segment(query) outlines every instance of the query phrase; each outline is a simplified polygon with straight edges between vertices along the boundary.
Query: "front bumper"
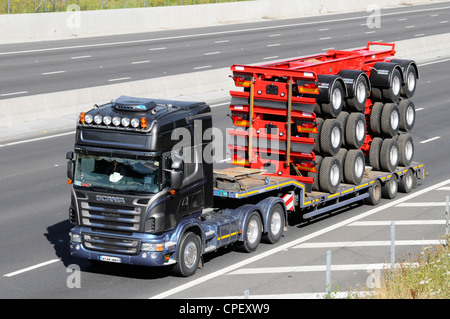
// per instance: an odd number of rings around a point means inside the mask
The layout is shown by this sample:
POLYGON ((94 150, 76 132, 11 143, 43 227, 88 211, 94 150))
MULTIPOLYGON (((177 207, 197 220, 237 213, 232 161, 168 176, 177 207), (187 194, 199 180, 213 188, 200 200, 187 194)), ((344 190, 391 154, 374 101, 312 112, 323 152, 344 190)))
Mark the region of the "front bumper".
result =
POLYGON ((110 236, 92 232, 90 228, 76 227, 71 230, 70 251, 71 255, 79 258, 100 261, 145 266, 163 266, 173 264, 176 262, 173 258, 176 247, 175 243, 169 242, 165 242, 164 246, 162 251, 142 251, 140 246, 143 243, 159 243, 164 242, 164 236, 158 236, 147 234, 139 234, 135 236, 112 236, 116 239, 121 239, 125 242, 137 242, 139 246, 136 251, 131 254, 119 253, 106 249, 101 250, 87 248, 88 244, 85 240, 86 236, 106 238, 110 236), (72 238, 77 237, 76 234, 82 240, 74 242, 72 238))

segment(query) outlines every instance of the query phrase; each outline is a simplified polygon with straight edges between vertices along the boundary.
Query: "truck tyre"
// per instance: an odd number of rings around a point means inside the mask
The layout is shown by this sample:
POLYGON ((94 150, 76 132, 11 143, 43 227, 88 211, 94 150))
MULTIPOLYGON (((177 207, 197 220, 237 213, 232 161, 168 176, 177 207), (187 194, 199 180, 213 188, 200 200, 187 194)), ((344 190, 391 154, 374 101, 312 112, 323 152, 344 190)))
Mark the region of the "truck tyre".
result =
POLYGON ((364 155, 362 151, 358 149, 359 150, 349 150, 347 154, 345 159, 344 170, 344 181, 349 184, 353 184, 355 185, 360 184, 364 176, 365 166, 365 160, 364 155))
POLYGON ((382 185, 381 187, 381 183, 377 178, 377 181, 376 179, 370 188, 368 189, 369 197, 365 198, 364 200, 365 204, 375 206, 380 202, 381 198, 381 191, 382 185))
POLYGON ((349 115, 349 113, 345 111, 342 111, 336 119, 340 124, 342 129, 343 136, 342 137, 342 142, 341 146, 344 147, 346 138, 345 135, 346 127, 349 115))
POLYGON ((384 104, 381 102, 375 102, 372 107, 372 109, 370 115, 370 129, 373 134, 377 136, 381 136, 381 116, 384 104))
POLYGON ((339 160, 340 164, 340 170, 341 182, 344 182, 344 169, 345 159, 348 152, 348 150, 344 148, 341 148, 338 153, 335 157, 339 160))
POLYGON ((351 113, 348 118, 345 128, 345 144, 347 148, 354 148, 358 149, 363 146, 365 140, 366 134, 366 123, 365 116, 361 113, 351 113))
POLYGON ((403 193, 407 193, 411 192, 412 189, 414 184, 414 178, 415 178, 412 171, 410 170, 409 169, 401 179, 400 179, 398 187, 399 191, 403 193))
POLYGON ((356 80, 357 82, 355 85, 355 95, 353 98, 349 99, 346 100, 348 108, 349 106, 350 110, 353 110, 357 112, 361 112, 364 111, 364 110, 368 95, 369 87, 365 77, 361 76, 356 80))
POLYGON ((408 98, 412 98, 415 92, 417 83, 417 73, 415 67, 410 66, 407 71, 406 77, 405 78, 406 80, 401 90, 401 95, 408 98))
POLYGON ((400 134, 398 137, 397 141, 399 150, 399 163, 397 163, 401 166, 408 166, 412 163, 414 152, 414 147, 413 140, 410 134, 400 134))
POLYGON ((199 236, 192 232, 186 232, 182 237, 179 248, 178 255, 178 261, 175 265, 173 269, 174 273, 179 276, 186 277, 193 275, 196 271, 198 267, 200 261, 201 253, 201 242, 199 236))
POLYGON ((317 155, 316 156, 315 165, 317 172, 317 173, 312 172, 308 172, 307 176, 313 178, 313 181, 312 190, 316 191, 320 191, 319 178, 320 167, 323 159, 321 156, 317 155))
POLYGON ((398 178, 396 174, 392 174, 391 178, 382 186, 382 197, 387 199, 391 199, 395 198, 398 192, 398 178))
POLYGON ((332 156, 337 154, 337 153, 341 147, 342 141, 342 129, 340 123, 335 119, 328 119, 323 122, 322 127, 320 131, 320 150, 323 155, 328 155, 332 156))
POLYGON ((334 157, 325 157, 322 162, 319 173, 319 183, 321 191, 329 193, 335 193, 339 186, 341 178, 340 173, 340 164, 338 159, 334 157))
POLYGON ((399 129, 405 132, 410 132, 412 129, 415 123, 415 106, 412 100, 408 99, 405 99, 400 101, 399 106, 400 120, 399 129))
POLYGON ((310 138, 313 138, 314 140, 313 152, 316 154, 320 154, 321 149, 320 146, 320 135, 322 127, 324 120, 323 118, 317 118, 316 120, 317 130, 318 128, 318 133, 312 133, 310 134, 310 138))
POLYGON ((403 83, 402 78, 401 72, 396 68, 392 71, 389 88, 385 89, 382 90, 383 98, 388 101, 390 102, 394 102, 394 103, 398 101, 401 93, 402 83, 403 83))
POLYGON ((380 152, 380 162, 381 170, 383 171, 390 172, 394 172, 397 167, 399 158, 399 150, 398 145, 396 139, 386 139, 384 140, 383 140, 380 152))
POLYGON ((240 247, 242 251, 250 253, 256 250, 261 240, 262 234, 262 224, 261 219, 257 211, 253 211, 253 212, 249 214, 245 223, 244 236, 244 240, 240 247))
POLYGON ((278 204, 273 205, 269 213, 268 217, 269 221, 268 226, 267 233, 264 234, 263 237, 264 242, 272 244, 277 243, 282 236, 285 224, 285 217, 284 210, 280 203, 276 203, 278 204))
POLYGON ((380 160, 380 156, 381 146, 383 142, 383 139, 379 137, 375 137, 372 141, 370 146, 369 153, 369 165, 372 166, 373 170, 378 171, 382 170, 381 169, 380 160))
POLYGON ((399 108, 396 103, 386 103, 383 107, 381 118, 381 129, 383 136, 388 137, 394 137, 397 133, 399 129, 400 117, 399 108))
POLYGON ((330 96, 330 102, 328 103, 322 103, 321 106, 321 111, 325 114, 331 117, 337 117, 341 111, 344 105, 345 91, 343 86, 341 82, 339 81, 334 81, 330 89, 331 89, 330 96))

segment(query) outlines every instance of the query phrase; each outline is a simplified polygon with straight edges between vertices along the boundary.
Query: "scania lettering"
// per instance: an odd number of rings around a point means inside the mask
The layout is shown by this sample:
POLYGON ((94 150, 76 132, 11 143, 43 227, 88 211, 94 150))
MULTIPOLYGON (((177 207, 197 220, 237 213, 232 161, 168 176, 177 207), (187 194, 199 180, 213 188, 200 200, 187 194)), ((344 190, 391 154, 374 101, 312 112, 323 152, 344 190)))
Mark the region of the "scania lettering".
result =
MULTIPOLYGON (((392 199, 400 192, 410 193, 425 177, 425 164, 413 162, 414 144, 410 133, 415 121, 415 106, 412 100, 419 74, 416 63, 412 60, 395 59, 395 44, 369 43, 365 48, 346 51, 331 50, 326 53, 262 65, 232 65, 231 72, 238 90, 232 90, 229 109, 233 128, 228 130, 227 147, 232 163, 228 169, 215 169, 210 157, 212 134, 222 137, 212 125, 211 108, 205 103, 122 96, 112 101, 81 113, 77 122, 74 149, 67 153, 67 176, 72 187, 69 218, 73 226, 70 232, 70 251, 73 256, 90 260, 148 266, 171 266, 176 275, 189 276, 194 274, 201 263, 203 255, 231 245, 244 252, 253 253, 262 241, 273 245, 280 240, 289 220, 306 220, 358 202, 376 206, 382 198, 392 199)), ((226 312, 248 311, 230 306, 226 312)))

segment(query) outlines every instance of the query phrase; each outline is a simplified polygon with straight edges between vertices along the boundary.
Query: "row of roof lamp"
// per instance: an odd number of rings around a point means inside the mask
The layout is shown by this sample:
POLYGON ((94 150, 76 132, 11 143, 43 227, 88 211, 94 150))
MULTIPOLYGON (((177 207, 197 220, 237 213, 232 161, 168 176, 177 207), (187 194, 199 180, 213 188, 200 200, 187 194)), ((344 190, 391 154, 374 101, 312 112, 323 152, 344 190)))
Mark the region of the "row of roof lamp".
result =
POLYGON ((120 127, 126 128, 131 127, 137 129, 142 128, 144 131, 147 127, 147 120, 145 117, 137 118, 133 118, 125 117, 121 118, 116 116, 115 117, 107 116, 96 115, 94 116, 85 112, 81 112, 79 121, 83 124, 87 124, 88 125, 92 124, 101 125, 120 127))

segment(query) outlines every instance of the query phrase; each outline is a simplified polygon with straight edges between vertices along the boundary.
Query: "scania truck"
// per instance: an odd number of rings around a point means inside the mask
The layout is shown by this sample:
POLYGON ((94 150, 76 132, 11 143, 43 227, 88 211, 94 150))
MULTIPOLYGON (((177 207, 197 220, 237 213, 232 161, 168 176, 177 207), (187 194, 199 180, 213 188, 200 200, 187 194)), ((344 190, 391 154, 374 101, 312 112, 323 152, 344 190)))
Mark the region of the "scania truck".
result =
MULTIPOLYGON (((254 252, 261 241, 275 245, 282 237, 291 215, 300 216, 303 221, 361 201, 376 206, 382 197, 394 198, 398 191, 409 192, 425 177, 425 164, 412 162, 413 144, 406 146, 396 116, 386 115, 387 120, 378 116, 362 127, 355 121, 345 133, 350 136, 353 129, 360 142, 346 144, 342 127, 338 119, 340 106, 347 98, 348 111, 347 122, 354 111, 369 120, 374 103, 397 103, 383 100, 383 92, 391 99, 389 83, 395 86, 400 100, 400 89, 413 80, 401 72, 396 81, 389 81, 389 74, 403 69, 384 64, 388 78, 378 86, 370 89, 370 76, 355 76, 356 92, 350 93, 341 85, 341 102, 337 93, 323 94, 326 81, 330 90, 335 87, 329 74, 321 83, 315 69, 302 68, 297 70, 283 66, 232 66, 233 76, 237 85, 245 87, 242 92, 232 92, 230 107, 232 121, 235 127, 228 132, 232 138, 228 146, 233 166, 225 169, 214 169, 213 127, 211 109, 206 103, 123 96, 80 114, 77 124, 74 148, 67 153, 67 176, 72 187, 69 218, 73 226, 70 232, 70 251, 73 256, 94 261, 149 266, 170 266, 178 276, 192 276, 201 263, 203 255, 230 244, 245 252, 254 252), (385 137, 370 128, 380 128, 382 121, 388 121, 391 126, 390 147, 382 147, 385 137), (381 92, 369 103, 370 92, 377 90, 381 92), (319 121, 322 108, 327 114, 319 121), (321 149, 314 149, 318 142, 324 145, 321 149), (373 143, 377 145, 376 151, 371 151, 373 143), (405 150, 400 152, 400 140, 405 150)), ((416 68, 414 64, 400 61, 400 65, 416 68)), ((317 56, 309 63, 320 63, 317 56)), ((412 76, 416 79, 418 73, 415 68, 412 76)), ((357 73, 340 72, 345 75, 357 73)))

